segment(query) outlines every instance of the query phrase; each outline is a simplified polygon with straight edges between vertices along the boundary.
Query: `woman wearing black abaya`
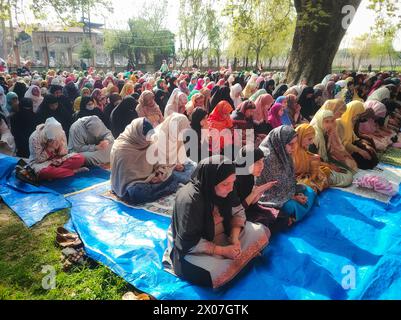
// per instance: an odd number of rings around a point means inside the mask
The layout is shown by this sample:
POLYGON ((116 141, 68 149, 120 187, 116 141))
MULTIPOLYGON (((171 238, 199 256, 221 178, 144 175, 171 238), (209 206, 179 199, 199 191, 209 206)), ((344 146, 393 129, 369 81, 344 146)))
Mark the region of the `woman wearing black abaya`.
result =
POLYGON ((35 131, 38 123, 37 116, 33 111, 33 103, 31 99, 27 98, 20 99, 19 107, 19 111, 11 116, 10 121, 12 134, 14 137, 17 150, 17 156, 24 158, 29 158, 30 153, 29 148, 29 138, 31 134, 35 131))
POLYGON ((118 138, 118 137, 125 129, 127 125, 131 123, 135 119, 139 117, 135 109, 138 103, 133 97, 127 96, 112 112, 110 116, 111 130, 114 138, 118 138))
POLYGON ((231 92, 229 87, 225 86, 221 86, 223 87, 219 87, 212 97, 210 103, 210 108, 209 113, 211 113, 219 102, 223 101, 223 100, 228 102, 233 108, 234 110, 234 103, 230 95, 231 92))
POLYGON ((263 89, 265 89, 267 93, 273 96, 273 92, 275 89, 275 81, 272 79, 269 80, 264 82, 264 84, 262 88, 263 89))
POLYGON ((109 103, 105 108, 103 112, 104 116, 104 119, 106 123, 106 126, 109 130, 111 127, 111 122, 110 118, 111 114, 116 107, 122 102, 122 97, 118 94, 116 93, 114 93, 109 96, 109 103))
POLYGON ((96 104, 95 100, 91 97, 83 97, 81 100, 80 106, 80 110, 74 114, 73 118, 73 122, 74 122, 81 118, 89 116, 98 116, 101 121, 106 125, 106 121, 104 119, 104 115, 100 109, 96 107, 96 104))
POLYGON ((260 224, 254 224, 246 221, 244 210, 234 192, 235 172, 235 166, 221 156, 215 156, 201 161, 194 173, 192 180, 178 191, 176 198, 172 220, 168 233, 168 246, 163 259, 163 264, 168 271, 192 283, 203 286, 218 288, 229 282, 255 257, 267 246, 270 235, 269 230, 260 224))
POLYGON ((281 96, 284 96, 285 92, 288 90, 288 86, 285 84, 279 84, 274 90, 272 94, 272 95, 275 100, 281 96))
POLYGON ((16 82, 14 86, 12 91, 18 95, 18 99, 21 100, 23 99, 25 94, 28 89, 25 83, 23 82, 16 82))
POLYGON ((301 107, 301 114, 304 118, 310 122, 315 114, 319 110, 319 106, 317 104, 315 100, 315 92, 313 88, 311 87, 305 87, 302 91, 302 92, 298 99, 298 103, 301 107))
POLYGON ((57 98, 53 95, 46 95, 42 103, 39 107, 37 115, 39 124, 44 123, 48 118, 53 117, 61 124, 63 129, 68 137, 69 129, 72 123, 72 118, 71 114, 64 109, 59 103, 57 98))

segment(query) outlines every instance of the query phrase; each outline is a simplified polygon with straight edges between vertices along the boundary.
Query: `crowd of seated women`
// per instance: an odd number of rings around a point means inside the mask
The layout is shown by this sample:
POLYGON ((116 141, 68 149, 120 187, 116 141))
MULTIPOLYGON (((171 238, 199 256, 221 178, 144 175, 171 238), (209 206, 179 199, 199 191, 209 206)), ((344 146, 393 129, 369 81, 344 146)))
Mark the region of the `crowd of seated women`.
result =
POLYGON ((166 270, 193 283, 216 288, 225 285, 268 245, 271 236, 294 226, 308 215, 319 193, 330 187, 346 187, 352 184, 355 173, 360 169, 372 169, 379 163, 379 154, 391 147, 400 148, 401 106, 400 78, 396 74, 384 73, 359 74, 348 72, 328 75, 314 87, 304 81, 297 85, 287 85, 282 73, 235 73, 226 69, 215 72, 202 73, 198 71, 186 72, 169 71, 144 74, 138 71, 115 74, 64 72, 49 71, 43 75, 36 73, 23 77, 8 74, 1 78, 0 95, 1 112, 0 123, 1 137, 0 152, 28 159, 31 166, 42 181, 68 177, 89 167, 111 164, 111 187, 116 196, 131 204, 150 202, 177 192, 171 225, 168 232, 168 245, 163 261, 166 270))

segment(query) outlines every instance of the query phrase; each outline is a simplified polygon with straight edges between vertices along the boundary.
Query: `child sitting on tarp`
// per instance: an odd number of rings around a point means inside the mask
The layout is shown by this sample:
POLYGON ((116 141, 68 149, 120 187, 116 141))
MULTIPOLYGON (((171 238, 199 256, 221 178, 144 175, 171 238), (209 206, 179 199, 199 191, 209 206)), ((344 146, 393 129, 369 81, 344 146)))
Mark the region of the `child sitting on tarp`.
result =
POLYGON ((114 142, 114 138, 110 130, 108 130, 101 120, 101 119, 96 116, 89 116, 78 119, 71 127, 69 133, 69 139, 68 146, 69 152, 77 152, 82 153, 86 160, 86 165, 91 166, 101 166, 110 163, 110 154, 112 146, 114 142))
POLYGON ((29 138, 29 145, 30 153, 29 164, 38 176, 40 180, 50 180, 64 178, 72 176, 79 172, 86 171, 89 169, 83 167, 86 158, 80 154, 68 154, 67 147, 67 142, 65 133, 60 123, 53 117, 47 119, 45 123, 38 125, 36 129, 29 138))

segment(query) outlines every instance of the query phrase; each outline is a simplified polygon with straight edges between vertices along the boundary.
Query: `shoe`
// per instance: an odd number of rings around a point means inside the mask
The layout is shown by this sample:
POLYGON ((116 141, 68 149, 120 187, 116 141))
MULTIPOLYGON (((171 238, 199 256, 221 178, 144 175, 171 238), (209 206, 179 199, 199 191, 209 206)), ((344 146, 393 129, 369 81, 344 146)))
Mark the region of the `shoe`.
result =
POLYGON ((56 244, 63 248, 76 248, 82 246, 83 244, 81 240, 79 238, 73 239, 65 237, 59 234, 57 234, 56 239, 56 244))
POLYGON ((79 238, 79 236, 75 233, 70 232, 66 229, 63 227, 59 227, 56 232, 57 234, 64 238, 74 240, 79 238))

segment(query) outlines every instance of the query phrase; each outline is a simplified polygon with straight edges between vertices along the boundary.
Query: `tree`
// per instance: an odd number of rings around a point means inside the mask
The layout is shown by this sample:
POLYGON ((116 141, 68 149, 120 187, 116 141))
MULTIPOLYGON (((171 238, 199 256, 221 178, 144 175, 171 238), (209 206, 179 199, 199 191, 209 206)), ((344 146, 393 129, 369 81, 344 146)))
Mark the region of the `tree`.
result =
POLYGON ((223 29, 221 25, 218 20, 217 12, 210 6, 206 8, 206 30, 208 46, 208 57, 209 65, 211 65, 211 59, 216 57, 217 63, 217 68, 220 68, 220 60, 222 53, 223 29))
POLYGON ((95 51, 92 45, 89 41, 88 39, 84 39, 84 40, 81 46, 79 53, 80 58, 85 59, 92 59, 95 53, 95 51))
POLYGON ((246 55, 247 59, 251 53, 255 60, 255 66, 258 66, 261 59, 263 53, 273 56, 272 50, 276 41, 283 41, 283 29, 292 33, 289 28, 292 26, 293 14, 293 8, 290 0, 244 0, 240 1, 236 0, 231 0, 227 3, 224 14, 231 18, 233 34, 234 39, 242 40, 248 42, 246 55))
POLYGON ((294 0, 297 16, 296 27, 288 66, 286 76, 288 83, 298 83, 304 79, 310 84, 319 83, 325 75, 331 72, 332 63, 337 52, 342 39, 356 11, 360 4, 361 0, 318 0, 314 1, 302 0, 294 0))
POLYGON ((202 53, 202 46, 207 37, 206 25, 204 17, 205 8, 205 4, 204 0, 180 0, 179 21, 180 53, 183 59, 182 58, 181 68, 186 62, 188 67, 189 58, 191 58, 194 65, 201 55, 202 53))
POLYGON ((175 35, 164 27, 164 17, 159 12, 165 12, 168 1, 164 0, 153 6, 145 6, 137 16, 129 19, 128 23, 129 31, 110 30, 105 32, 105 48, 110 54, 113 62, 113 55, 117 52, 125 56, 130 60, 135 62, 138 66, 144 60, 149 63, 159 66, 162 60, 175 56, 175 35))
POLYGON ((392 27, 389 29, 384 31, 381 35, 376 35, 373 39, 374 41, 372 45, 371 52, 372 56, 376 58, 380 59, 379 69, 382 69, 384 59, 387 57, 390 63, 391 68, 392 70, 396 66, 396 62, 399 58, 398 52, 394 49, 393 45, 393 41, 396 35, 396 31, 397 31, 396 27, 392 27))
POLYGON ((348 53, 349 53, 352 59, 352 69, 354 70, 358 70, 361 66, 361 62, 366 59, 368 59, 370 55, 371 57, 373 42, 371 38, 370 38, 368 33, 366 33, 362 35, 354 38, 353 41, 351 48, 348 49, 348 53))

